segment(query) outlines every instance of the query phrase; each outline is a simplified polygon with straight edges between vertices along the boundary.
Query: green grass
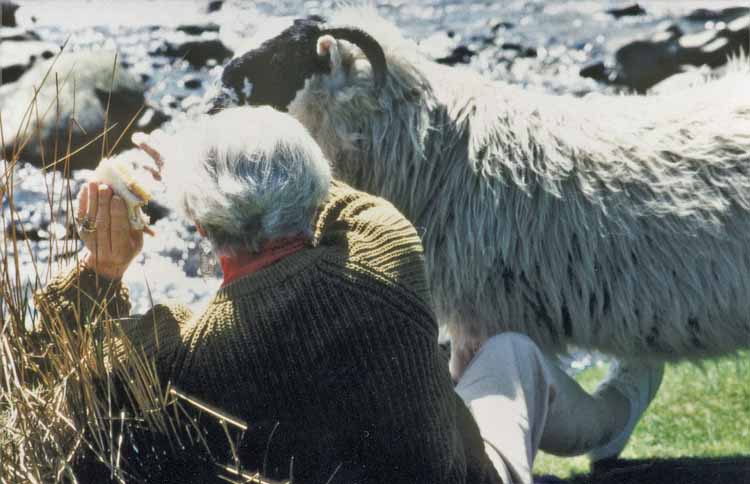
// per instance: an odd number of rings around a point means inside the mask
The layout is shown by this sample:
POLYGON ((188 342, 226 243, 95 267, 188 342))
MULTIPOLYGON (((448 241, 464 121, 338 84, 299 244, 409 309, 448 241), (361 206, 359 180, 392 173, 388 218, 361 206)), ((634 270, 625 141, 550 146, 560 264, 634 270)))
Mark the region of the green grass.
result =
MULTIPOLYGON (((624 459, 660 457, 665 458, 682 456, 711 457, 739 455, 750 456, 750 352, 742 352, 737 356, 704 362, 702 367, 687 363, 671 365, 667 367, 661 389, 640 423, 622 455, 624 459)), ((576 474, 589 472, 589 461, 585 456, 570 458, 560 458, 541 452, 537 459, 534 470, 535 474, 553 474, 563 478, 576 474)), ((597 367, 584 372, 577 378, 583 387, 591 391, 606 372, 606 367, 597 367)))

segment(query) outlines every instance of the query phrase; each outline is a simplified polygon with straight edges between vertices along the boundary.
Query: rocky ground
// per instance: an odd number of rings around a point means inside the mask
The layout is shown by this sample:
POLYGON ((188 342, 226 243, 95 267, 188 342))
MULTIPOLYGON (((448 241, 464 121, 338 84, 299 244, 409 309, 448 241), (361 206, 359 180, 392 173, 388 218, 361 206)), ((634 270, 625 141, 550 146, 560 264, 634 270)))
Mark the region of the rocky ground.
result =
MULTIPOLYGON (((75 148, 105 128, 105 110, 109 113, 107 150, 129 148, 129 131, 170 128, 184 117, 202 110, 202 97, 219 75, 222 63, 254 46, 267 32, 284 28, 291 18, 304 14, 326 15, 334 2, 293 0, 248 2, 230 1, 96 2, 40 0, 35 1, 3 0, 0 33, 0 104, 6 160, 11 158, 10 147, 21 142, 15 137, 35 88, 43 84, 37 96, 40 113, 50 106, 49 115, 33 126, 34 142, 26 144, 20 158, 28 163, 14 170, 13 212, 8 195, 2 196, 3 229, 25 242, 7 255, 18 256, 18 266, 27 284, 36 283, 34 263, 44 277, 46 267, 77 248, 74 231, 65 223, 66 193, 75 193, 102 154, 102 140, 70 159, 69 182, 61 183, 62 176, 42 167, 63 156, 68 133, 75 148), (64 52, 44 84, 42 79, 64 44, 64 52), (127 132, 125 128, 134 116, 136 120, 127 132), (74 82, 77 97, 71 101, 74 82), (121 134, 123 143, 113 146, 121 134)), ((492 78, 560 94, 668 92, 701 80, 708 74, 720 71, 728 56, 750 46, 750 9, 740 1, 709 0, 620 2, 534 0, 498 2, 475 0, 377 1, 379 12, 395 21, 407 35, 418 40, 425 54, 447 65, 465 64, 492 78)), ((147 240, 145 249, 128 276, 137 312, 150 306, 149 287, 155 301, 171 298, 197 303, 207 300, 217 285, 215 274, 201 274, 197 236, 174 214, 158 204, 150 208, 158 236, 147 240)), ((569 365, 587 366, 591 356, 579 354, 569 365)))

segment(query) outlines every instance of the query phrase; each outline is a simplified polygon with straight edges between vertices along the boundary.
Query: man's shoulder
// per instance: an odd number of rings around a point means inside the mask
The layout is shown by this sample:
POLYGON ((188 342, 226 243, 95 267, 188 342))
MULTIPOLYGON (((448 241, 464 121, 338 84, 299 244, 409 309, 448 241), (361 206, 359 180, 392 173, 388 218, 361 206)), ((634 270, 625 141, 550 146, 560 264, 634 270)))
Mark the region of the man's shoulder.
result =
POLYGON ((348 272, 355 272, 398 290, 411 291, 428 304, 430 300, 427 283, 423 248, 420 238, 412 224, 389 202, 379 197, 356 190, 341 182, 334 182, 329 198, 320 211, 316 225, 316 244, 333 249, 328 253, 339 256, 339 265, 348 272))
POLYGON ((403 214, 391 203, 384 198, 358 190, 338 180, 333 180, 331 186, 328 197, 319 211, 316 221, 316 235, 324 236, 326 231, 330 231, 332 225, 336 223, 344 223, 356 230, 355 224, 379 225, 390 229, 416 233, 413 227, 403 214))
POLYGON ((374 253, 379 250, 393 252, 393 249, 405 251, 404 255, 413 254, 421 257, 423 250, 421 241, 414 227, 398 209, 385 199, 355 189, 339 181, 334 181, 328 198, 319 211, 315 222, 315 245, 340 245, 345 242, 350 255, 374 253))

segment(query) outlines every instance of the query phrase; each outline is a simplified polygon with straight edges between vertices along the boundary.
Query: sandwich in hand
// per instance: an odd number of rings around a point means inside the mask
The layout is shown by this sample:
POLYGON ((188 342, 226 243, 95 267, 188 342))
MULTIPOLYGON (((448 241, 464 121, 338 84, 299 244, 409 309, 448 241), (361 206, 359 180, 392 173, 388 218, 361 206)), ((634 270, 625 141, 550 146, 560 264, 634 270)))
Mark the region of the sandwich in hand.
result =
POLYGON ((153 231, 148 227, 149 217, 142 211, 142 207, 152 198, 149 192, 135 179, 131 168, 131 164, 122 157, 115 157, 102 160, 94 173, 93 179, 109 185, 115 194, 121 197, 126 203, 129 221, 132 229, 137 230, 142 230, 147 233, 153 235, 153 231))

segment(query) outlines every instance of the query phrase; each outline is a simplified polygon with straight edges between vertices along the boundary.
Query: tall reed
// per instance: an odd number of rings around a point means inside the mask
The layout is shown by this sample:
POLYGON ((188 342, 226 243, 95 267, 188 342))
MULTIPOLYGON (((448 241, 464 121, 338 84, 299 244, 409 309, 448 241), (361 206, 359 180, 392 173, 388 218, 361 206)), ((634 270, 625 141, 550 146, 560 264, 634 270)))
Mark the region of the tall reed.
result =
MULTIPOLYGON (((131 345, 119 329, 119 321, 110 319, 103 304, 77 321, 48 320, 39 317, 30 296, 65 266, 76 262, 79 245, 76 236, 61 236, 50 230, 49 253, 42 264, 24 230, 14 196, 23 147, 30 143, 41 143, 39 123, 54 116, 56 128, 60 126, 59 98, 66 83, 75 82, 71 71, 62 79, 50 75, 60 52, 51 65, 33 97, 16 134, 14 146, 6 146, 5 126, 0 115, 0 153, 10 153, 0 172, 0 198, 7 207, 0 215, 3 231, 0 243, 0 483, 95 482, 241 482, 270 483, 274 482, 243 470, 232 444, 230 457, 213 455, 205 439, 207 425, 219 426, 232 443, 242 436, 247 424, 159 382, 154 363, 131 345), (36 95, 46 82, 55 82, 57 97, 49 106, 40 106, 36 95), (33 274, 23 274, 19 254, 23 250, 30 252, 33 274)), ((54 151, 45 157, 47 206, 51 220, 73 228, 74 198, 69 177, 70 158, 90 144, 101 143, 102 157, 109 155, 121 139, 110 142, 108 134, 112 127, 106 121, 104 130, 79 147, 71 146, 74 122, 70 122, 66 138, 54 141, 54 151)), ((112 80, 118 67, 114 58, 112 80)))

